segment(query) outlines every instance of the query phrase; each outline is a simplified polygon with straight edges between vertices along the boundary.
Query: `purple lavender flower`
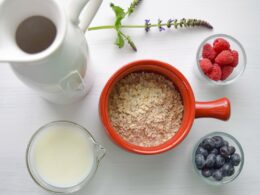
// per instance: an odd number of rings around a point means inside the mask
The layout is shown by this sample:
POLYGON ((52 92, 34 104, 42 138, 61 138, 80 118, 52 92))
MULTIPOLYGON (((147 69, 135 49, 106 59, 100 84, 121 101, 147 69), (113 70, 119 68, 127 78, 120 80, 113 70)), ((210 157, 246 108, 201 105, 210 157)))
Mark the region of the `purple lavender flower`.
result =
POLYGON ((150 31, 151 26, 150 19, 145 19, 145 31, 148 32, 150 31))
POLYGON ((176 19, 171 19, 171 18, 167 21, 166 26, 169 28, 171 28, 172 25, 175 20, 176 19))
POLYGON ((162 32, 160 31, 165 31, 165 28, 163 27, 159 27, 159 31, 162 32))
POLYGON ((162 27, 162 20, 158 19, 158 27, 160 32, 166 30, 164 29, 166 28, 162 27))

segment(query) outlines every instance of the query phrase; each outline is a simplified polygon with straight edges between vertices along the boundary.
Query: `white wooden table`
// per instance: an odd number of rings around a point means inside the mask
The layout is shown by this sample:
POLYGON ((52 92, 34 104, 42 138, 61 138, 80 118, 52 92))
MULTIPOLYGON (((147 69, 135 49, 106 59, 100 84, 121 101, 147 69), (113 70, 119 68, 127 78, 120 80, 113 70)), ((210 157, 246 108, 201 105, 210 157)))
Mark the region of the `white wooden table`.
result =
MULTIPOLYGON (((112 30, 90 32, 86 34, 90 49, 96 78, 94 86, 90 93, 83 101, 67 106, 60 106, 49 103, 42 99, 18 80, 6 64, 0 64, 0 195, 38 195, 49 194, 34 183, 26 170, 25 155, 26 146, 31 136, 40 126, 51 121, 63 119, 74 121, 84 126, 91 131, 98 141, 107 148, 107 153, 95 177, 78 195, 131 195, 170 195, 174 194, 183 195, 191 194, 196 195, 210 194, 235 195, 255 195, 260 193, 260 151, 260 132, 259 128, 260 110, 260 93, 259 89, 260 75, 259 52, 260 36, 259 19, 260 1, 256 0, 178 0, 144 0, 137 12, 127 19, 126 23, 143 23, 145 18, 149 18, 156 22, 159 17, 165 20, 169 18, 195 17, 209 20, 214 26, 214 32, 202 29, 159 32, 153 29, 148 35, 141 29, 124 31, 130 34, 138 47, 138 53, 133 52, 129 47, 120 50, 113 45, 115 35, 112 30), (158 59, 175 65, 190 81, 197 99, 201 101, 214 99, 226 96, 231 100, 232 108, 232 115, 228 123, 212 119, 200 119, 195 122, 190 133, 183 143, 173 150, 160 155, 150 156, 143 156, 129 153, 114 145, 106 134, 99 120, 98 111, 98 102, 100 93, 108 78, 119 68, 131 61, 146 58, 158 59), (241 143, 245 152, 245 165, 241 174, 233 183, 220 187, 213 187, 206 184, 193 172, 191 164, 191 152, 194 144, 202 136, 213 131, 225 131, 235 136, 241 143), (221 87, 212 87, 202 82, 194 75, 195 55, 199 43, 206 37, 214 33, 224 33, 232 35, 242 42, 246 50, 248 58, 248 65, 245 73, 242 78, 232 85, 221 87)), ((113 23, 113 14, 109 6, 110 0, 105 0, 91 26, 113 23)), ((130 1, 113 0, 113 2, 126 7, 130 1)))

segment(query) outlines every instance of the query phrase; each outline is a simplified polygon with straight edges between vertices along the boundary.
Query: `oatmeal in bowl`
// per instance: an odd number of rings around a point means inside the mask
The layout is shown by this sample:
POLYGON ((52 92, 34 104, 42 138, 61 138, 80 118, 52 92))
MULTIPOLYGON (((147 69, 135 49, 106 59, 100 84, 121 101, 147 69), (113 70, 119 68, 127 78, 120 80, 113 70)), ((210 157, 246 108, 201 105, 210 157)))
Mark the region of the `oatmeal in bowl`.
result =
POLYGON ((188 81, 176 68, 169 64, 154 60, 140 60, 128 64, 124 66, 115 73, 111 77, 106 84, 101 94, 99 105, 100 118, 104 126, 106 131, 112 140, 121 147, 129 151, 141 154, 158 154, 169 150, 175 147, 182 142, 189 132, 195 118, 208 117, 224 120, 228 120, 230 113, 230 104, 228 99, 224 98, 209 102, 195 102, 193 91, 188 81))
POLYGON ((183 105, 181 96, 179 92, 171 81, 160 74, 148 72, 134 72, 119 80, 114 87, 109 97, 108 109, 110 120, 114 128, 123 139, 135 145, 146 147, 157 146, 167 141, 174 136, 180 127, 183 115, 183 105))

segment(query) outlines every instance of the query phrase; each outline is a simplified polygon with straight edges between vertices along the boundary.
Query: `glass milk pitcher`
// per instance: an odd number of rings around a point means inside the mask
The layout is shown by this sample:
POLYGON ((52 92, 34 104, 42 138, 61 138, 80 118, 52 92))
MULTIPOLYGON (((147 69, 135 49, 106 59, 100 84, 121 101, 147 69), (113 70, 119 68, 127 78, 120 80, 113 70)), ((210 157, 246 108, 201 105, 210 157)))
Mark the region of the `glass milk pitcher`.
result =
POLYGON ((19 79, 36 91, 44 98, 52 102, 60 104, 66 104, 78 101, 84 97, 90 89, 92 81, 91 76, 92 76, 89 64, 88 48, 84 33, 95 15, 103 0, 70 0, 67 9, 61 1, 55 0, 3 0, 0 5, 0 62, 9 63, 19 79))
POLYGON ((54 121, 43 126, 38 130, 34 134, 30 140, 27 148, 26 157, 27 168, 32 179, 42 188, 49 191, 59 193, 71 193, 79 190, 85 186, 94 176, 98 168, 100 163, 106 152, 106 150, 103 146, 96 142, 90 132, 83 127, 75 123, 68 121, 54 121))

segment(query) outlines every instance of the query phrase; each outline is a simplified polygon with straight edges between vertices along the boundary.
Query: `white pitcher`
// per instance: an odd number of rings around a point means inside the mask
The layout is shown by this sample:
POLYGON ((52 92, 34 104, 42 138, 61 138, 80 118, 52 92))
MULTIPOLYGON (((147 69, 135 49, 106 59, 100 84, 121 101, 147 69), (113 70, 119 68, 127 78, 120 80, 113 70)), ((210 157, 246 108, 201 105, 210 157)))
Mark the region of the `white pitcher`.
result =
POLYGON ((77 101, 84 97, 90 89, 93 75, 90 71, 89 64, 88 48, 84 33, 96 13, 103 0, 70 0, 69 6, 66 8, 63 3, 57 0, 3 0, 0 5, 0 62, 5 62, 9 63, 17 76, 27 85, 38 92, 41 96, 54 103, 65 104, 77 101))

